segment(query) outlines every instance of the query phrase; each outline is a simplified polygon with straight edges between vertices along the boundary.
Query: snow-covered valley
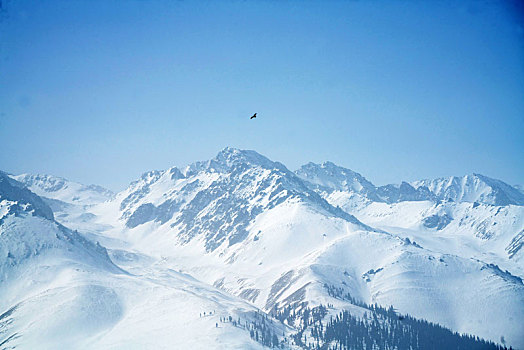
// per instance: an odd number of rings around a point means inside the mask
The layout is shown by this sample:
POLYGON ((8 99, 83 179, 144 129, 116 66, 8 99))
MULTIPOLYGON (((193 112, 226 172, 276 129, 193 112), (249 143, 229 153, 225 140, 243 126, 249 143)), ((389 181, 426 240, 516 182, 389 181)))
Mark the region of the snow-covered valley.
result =
POLYGON ((77 348, 82 349, 155 348, 258 348, 268 344, 254 338, 249 326, 264 317, 269 334, 275 335, 283 348, 304 348, 305 344, 292 340, 299 325, 269 317, 287 309, 300 310, 330 305, 329 316, 346 309, 360 316, 367 310, 353 301, 394 307, 396 312, 437 323, 457 332, 471 334, 501 344, 524 349, 524 261, 524 193, 502 182, 480 175, 421 181, 377 187, 359 174, 331 163, 307 164, 295 172, 255 152, 226 148, 211 160, 162 171, 148 171, 125 190, 115 194, 98 186, 85 186, 47 175, 0 175, 0 348, 77 348), (334 287, 353 298, 341 298, 328 291, 334 287))

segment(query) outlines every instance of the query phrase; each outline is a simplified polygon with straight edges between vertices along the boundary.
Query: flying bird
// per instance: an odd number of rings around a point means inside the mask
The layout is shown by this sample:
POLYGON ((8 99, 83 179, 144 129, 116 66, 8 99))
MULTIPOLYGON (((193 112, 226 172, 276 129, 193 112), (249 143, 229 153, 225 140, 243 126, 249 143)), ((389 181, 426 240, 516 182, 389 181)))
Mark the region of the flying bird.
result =
POLYGON ((252 119, 253 119, 257 117, 257 113, 254 114, 254 115, 249 118, 252 119))

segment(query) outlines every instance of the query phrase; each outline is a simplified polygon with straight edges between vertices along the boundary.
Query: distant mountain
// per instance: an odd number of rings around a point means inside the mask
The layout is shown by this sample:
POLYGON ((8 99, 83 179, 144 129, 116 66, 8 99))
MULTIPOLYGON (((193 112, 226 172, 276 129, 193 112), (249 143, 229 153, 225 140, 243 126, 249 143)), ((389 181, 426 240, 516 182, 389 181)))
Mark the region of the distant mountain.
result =
POLYGON ((295 173, 308 184, 309 187, 321 193, 331 194, 334 192, 344 192, 349 194, 348 200, 355 200, 355 195, 359 198, 377 202, 394 203, 402 201, 410 201, 435 200, 434 195, 426 188, 422 186, 415 188, 408 183, 404 182, 400 185, 389 185, 377 187, 361 175, 351 170, 336 165, 331 162, 326 162, 321 164, 309 163, 298 169, 295 173))
POLYGON ((424 180, 413 182, 412 185, 417 189, 423 187, 429 189, 435 196, 439 200, 459 202, 474 202, 500 206, 511 205, 524 205, 524 194, 517 189, 499 180, 493 179, 483 175, 476 174, 459 177, 454 177, 442 178, 431 180, 424 180))
POLYGON ((399 185, 376 186, 359 174, 351 170, 336 165, 330 162, 320 164, 308 163, 294 172, 308 183, 310 188, 329 193, 336 191, 352 193, 372 201, 390 203, 395 203, 405 201, 434 201, 475 202, 492 205, 524 205, 524 195, 520 190, 501 181, 478 174, 468 175, 461 177, 453 177, 416 181, 411 183, 403 182, 399 185))
POLYGON ((49 175, 34 174, 22 174, 20 175, 12 176, 12 178, 22 183, 32 191, 40 196, 60 201, 71 204, 91 205, 113 199, 114 193, 98 185, 85 185, 67 180, 63 178, 49 175))
POLYGON ((297 176, 311 184, 316 188, 328 191, 333 191, 333 190, 353 192, 364 194, 373 197, 376 190, 376 187, 364 177, 358 173, 348 169, 340 167, 329 161, 321 164, 316 164, 311 162, 304 165, 295 172, 297 176))

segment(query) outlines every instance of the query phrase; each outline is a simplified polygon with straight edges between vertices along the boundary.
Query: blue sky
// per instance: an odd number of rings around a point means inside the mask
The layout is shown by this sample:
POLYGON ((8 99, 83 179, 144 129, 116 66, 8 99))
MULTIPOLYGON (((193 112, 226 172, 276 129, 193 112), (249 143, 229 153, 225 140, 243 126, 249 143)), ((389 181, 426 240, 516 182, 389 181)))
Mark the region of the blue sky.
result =
POLYGON ((4 8, 0 16, 0 169, 14 173, 49 173, 85 183, 97 183, 118 191, 145 171, 183 165, 212 157, 225 146, 253 149, 294 169, 309 161, 319 162, 329 160, 363 174, 377 184, 478 172, 514 184, 524 184, 524 27, 521 10, 510 1, 204 1, 14 1, 2 2, 4 8), (255 111, 260 118, 248 120, 255 111))

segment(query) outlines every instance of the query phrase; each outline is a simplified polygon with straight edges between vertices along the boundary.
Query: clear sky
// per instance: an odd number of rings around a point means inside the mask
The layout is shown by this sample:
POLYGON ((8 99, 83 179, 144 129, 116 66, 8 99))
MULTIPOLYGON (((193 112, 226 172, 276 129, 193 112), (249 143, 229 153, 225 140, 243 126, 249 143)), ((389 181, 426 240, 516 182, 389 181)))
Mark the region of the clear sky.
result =
POLYGON ((255 150, 286 165, 293 170, 305 162, 329 160, 361 173, 377 185, 434 177, 480 173, 514 184, 524 184, 524 26, 522 10, 517 1, 224 1, 51 1, 1 0, 0 19, 0 169, 13 173, 49 173, 85 183, 96 183, 118 191, 145 171, 209 159, 226 146, 255 150), (248 119, 256 111, 259 119, 248 119))

